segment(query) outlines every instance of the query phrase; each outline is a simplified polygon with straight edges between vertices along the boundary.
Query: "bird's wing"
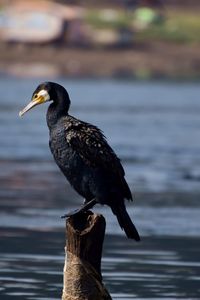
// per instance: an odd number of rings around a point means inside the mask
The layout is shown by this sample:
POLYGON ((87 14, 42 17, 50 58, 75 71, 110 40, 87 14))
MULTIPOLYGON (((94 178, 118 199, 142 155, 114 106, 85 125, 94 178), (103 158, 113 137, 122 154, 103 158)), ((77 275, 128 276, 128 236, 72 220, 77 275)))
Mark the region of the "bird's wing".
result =
POLYGON ((66 132, 66 139, 72 149, 82 158, 86 165, 90 167, 98 168, 99 167, 103 169, 112 176, 116 177, 116 181, 123 189, 125 198, 132 200, 131 192, 126 181, 124 177, 125 173, 120 161, 120 160, 112 149, 108 144, 103 134, 100 129, 95 126, 88 123, 74 119, 65 126, 66 132))
POLYGON ((70 145, 80 156, 88 166, 95 167, 101 166, 103 169, 110 170, 114 173, 119 176, 124 176, 124 171, 119 159, 115 153, 112 149, 108 144, 101 130, 94 126, 85 122, 81 122, 77 120, 76 122, 71 123, 70 129, 69 126, 66 131, 66 137, 67 141, 70 145))

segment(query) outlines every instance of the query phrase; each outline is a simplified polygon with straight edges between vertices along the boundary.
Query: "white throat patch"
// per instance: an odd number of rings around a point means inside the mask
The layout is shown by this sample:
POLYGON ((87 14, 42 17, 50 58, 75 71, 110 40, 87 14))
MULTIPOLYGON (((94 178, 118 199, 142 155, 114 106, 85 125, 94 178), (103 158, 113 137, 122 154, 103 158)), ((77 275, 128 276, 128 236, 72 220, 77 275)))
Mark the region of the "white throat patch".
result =
POLYGON ((50 97, 47 91, 45 90, 41 90, 40 92, 39 90, 38 97, 42 96, 45 102, 50 100, 50 97))

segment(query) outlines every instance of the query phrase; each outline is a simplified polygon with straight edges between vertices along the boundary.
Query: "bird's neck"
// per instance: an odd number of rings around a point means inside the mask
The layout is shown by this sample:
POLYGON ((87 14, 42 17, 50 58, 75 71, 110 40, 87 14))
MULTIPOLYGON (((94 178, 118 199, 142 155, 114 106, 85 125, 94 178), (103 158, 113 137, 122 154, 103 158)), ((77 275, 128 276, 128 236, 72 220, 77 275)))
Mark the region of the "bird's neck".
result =
POLYGON ((63 102, 52 102, 49 107, 47 113, 47 124, 49 128, 53 127, 59 120, 61 117, 69 115, 68 114, 68 108, 66 104, 65 106, 63 102))

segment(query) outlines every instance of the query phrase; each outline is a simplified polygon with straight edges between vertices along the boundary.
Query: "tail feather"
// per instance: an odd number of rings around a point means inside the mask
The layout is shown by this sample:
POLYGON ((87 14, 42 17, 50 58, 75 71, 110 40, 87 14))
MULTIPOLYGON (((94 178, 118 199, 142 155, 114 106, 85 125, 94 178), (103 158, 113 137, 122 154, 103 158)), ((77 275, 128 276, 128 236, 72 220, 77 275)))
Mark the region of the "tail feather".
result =
POLYGON ((127 237, 131 239, 135 239, 136 241, 140 241, 140 237, 138 232, 136 228, 131 220, 129 215, 128 214, 126 210, 125 205, 120 205, 122 206, 112 207, 111 208, 113 212, 116 216, 120 226, 125 232, 127 237))

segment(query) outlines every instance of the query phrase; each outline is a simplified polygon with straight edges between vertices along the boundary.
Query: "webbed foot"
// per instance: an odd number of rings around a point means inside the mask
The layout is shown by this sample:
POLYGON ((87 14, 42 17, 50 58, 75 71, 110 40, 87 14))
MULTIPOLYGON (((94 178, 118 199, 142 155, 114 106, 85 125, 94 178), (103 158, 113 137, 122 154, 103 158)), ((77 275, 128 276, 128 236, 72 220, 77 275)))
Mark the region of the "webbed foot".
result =
POLYGON ((77 209, 70 211, 66 214, 62 215, 61 218, 68 218, 75 215, 79 214, 81 211, 81 209, 77 209))
POLYGON ((92 208, 97 202, 95 198, 93 199, 82 206, 81 208, 71 211, 68 213, 60 217, 63 218, 68 218, 75 215, 82 213, 83 213, 88 210, 92 208))

